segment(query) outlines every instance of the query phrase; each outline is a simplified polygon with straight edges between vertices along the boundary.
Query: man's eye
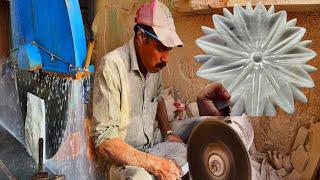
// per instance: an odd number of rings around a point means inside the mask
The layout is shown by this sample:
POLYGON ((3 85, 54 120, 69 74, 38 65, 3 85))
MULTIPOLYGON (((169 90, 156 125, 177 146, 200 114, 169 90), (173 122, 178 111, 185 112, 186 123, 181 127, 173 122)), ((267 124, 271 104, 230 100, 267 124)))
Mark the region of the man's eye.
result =
POLYGON ((165 51, 165 49, 161 47, 158 47, 158 51, 161 52, 165 51))

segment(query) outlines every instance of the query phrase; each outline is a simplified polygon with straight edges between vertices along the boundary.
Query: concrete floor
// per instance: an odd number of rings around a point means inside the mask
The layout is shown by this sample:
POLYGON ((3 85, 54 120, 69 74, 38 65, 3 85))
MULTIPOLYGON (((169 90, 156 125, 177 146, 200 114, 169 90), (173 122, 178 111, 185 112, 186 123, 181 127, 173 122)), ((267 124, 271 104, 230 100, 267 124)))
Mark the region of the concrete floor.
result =
POLYGON ((8 180, 11 174, 11 179, 31 179, 32 175, 36 172, 36 168, 37 170, 34 160, 28 154, 26 150, 22 144, 18 141, 7 131, 0 125, 0 179, 3 180, 8 180))

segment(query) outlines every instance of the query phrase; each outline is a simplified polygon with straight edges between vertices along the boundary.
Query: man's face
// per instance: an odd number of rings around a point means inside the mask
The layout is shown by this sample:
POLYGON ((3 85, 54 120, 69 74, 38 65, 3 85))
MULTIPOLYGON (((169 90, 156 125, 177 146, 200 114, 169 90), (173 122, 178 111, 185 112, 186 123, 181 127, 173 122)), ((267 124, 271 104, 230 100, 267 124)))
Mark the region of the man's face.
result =
POLYGON ((140 55, 142 62, 144 66, 147 70, 148 72, 155 73, 159 72, 161 69, 165 67, 168 62, 169 51, 172 49, 165 46, 160 42, 155 39, 148 37, 149 38, 144 38, 143 43, 140 47, 140 55))

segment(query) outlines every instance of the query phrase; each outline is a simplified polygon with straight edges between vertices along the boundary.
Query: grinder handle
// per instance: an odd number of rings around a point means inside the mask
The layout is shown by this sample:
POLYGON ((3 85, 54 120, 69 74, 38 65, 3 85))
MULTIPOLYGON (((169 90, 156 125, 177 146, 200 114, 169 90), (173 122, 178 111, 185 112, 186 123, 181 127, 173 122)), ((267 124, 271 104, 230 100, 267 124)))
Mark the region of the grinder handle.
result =
POLYGON ((39 141, 39 157, 38 170, 39 172, 43 172, 43 138, 40 138, 39 141))

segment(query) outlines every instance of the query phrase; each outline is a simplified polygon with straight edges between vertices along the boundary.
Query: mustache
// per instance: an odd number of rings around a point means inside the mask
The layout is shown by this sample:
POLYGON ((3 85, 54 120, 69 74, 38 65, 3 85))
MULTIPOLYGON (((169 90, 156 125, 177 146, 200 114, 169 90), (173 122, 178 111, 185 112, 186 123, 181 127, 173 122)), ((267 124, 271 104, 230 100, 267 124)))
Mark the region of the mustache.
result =
POLYGON ((164 68, 166 65, 166 63, 162 62, 158 63, 155 65, 155 67, 160 68, 164 68))

